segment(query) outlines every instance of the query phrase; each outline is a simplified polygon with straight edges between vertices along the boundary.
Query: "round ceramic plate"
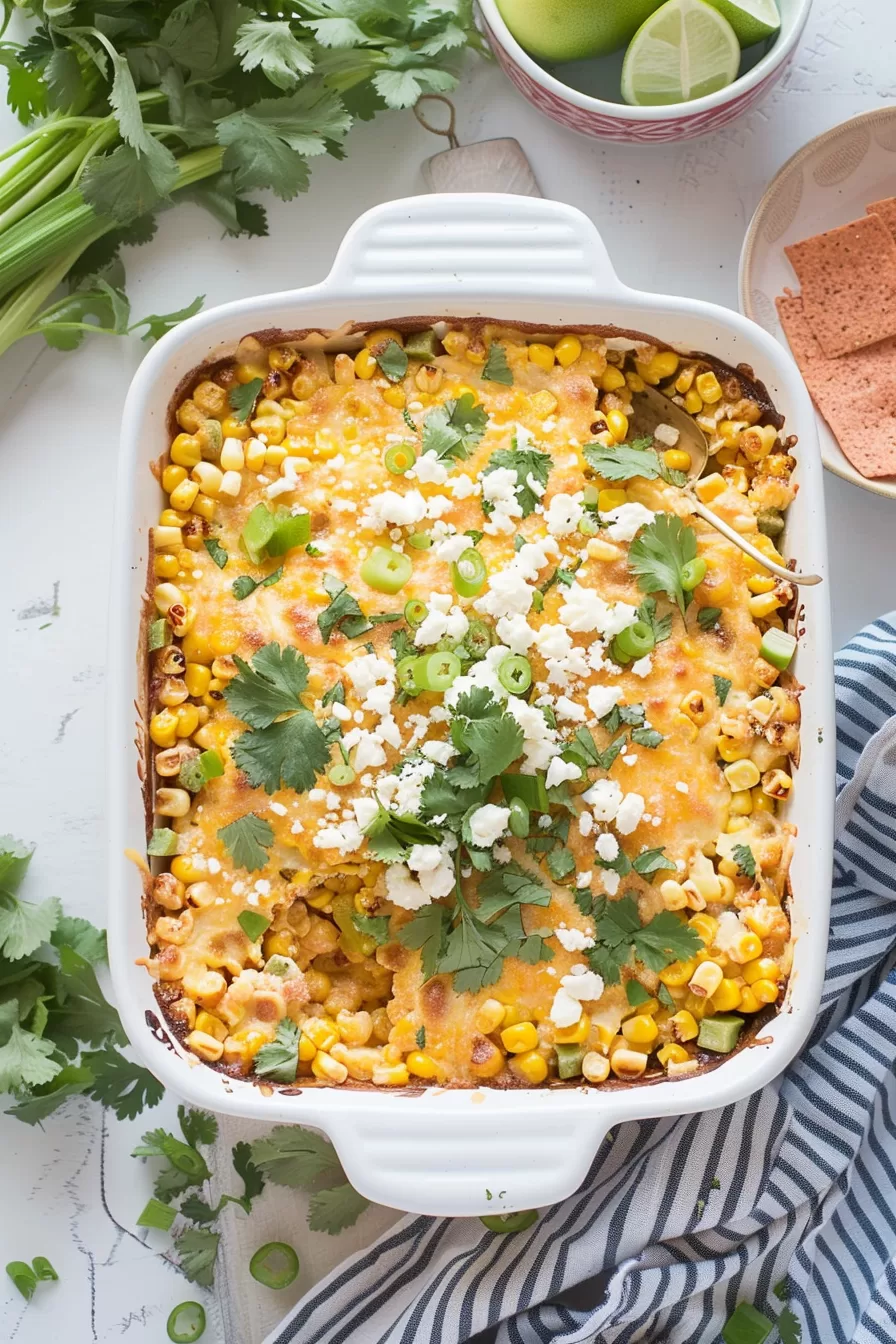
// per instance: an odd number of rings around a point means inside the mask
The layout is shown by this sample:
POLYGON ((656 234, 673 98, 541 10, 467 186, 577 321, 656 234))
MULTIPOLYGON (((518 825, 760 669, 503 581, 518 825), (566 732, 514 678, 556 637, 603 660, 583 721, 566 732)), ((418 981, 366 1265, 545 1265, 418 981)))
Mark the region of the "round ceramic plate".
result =
MULTIPOLYGON (((799 284, 783 249, 786 245, 863 217, 867 204, 896 195, 896 106, 863 113, 812 140, 786 163, 771 182, 751 221, 740 258, 740 309, 788 348, 774 301, 787 287, 798 292, 799 284)), ((872 479, 862 476, 846 458, 823 418, 817 417, 823 465, 842 478, 878 494, 896 498, 896 476, 872 479)))

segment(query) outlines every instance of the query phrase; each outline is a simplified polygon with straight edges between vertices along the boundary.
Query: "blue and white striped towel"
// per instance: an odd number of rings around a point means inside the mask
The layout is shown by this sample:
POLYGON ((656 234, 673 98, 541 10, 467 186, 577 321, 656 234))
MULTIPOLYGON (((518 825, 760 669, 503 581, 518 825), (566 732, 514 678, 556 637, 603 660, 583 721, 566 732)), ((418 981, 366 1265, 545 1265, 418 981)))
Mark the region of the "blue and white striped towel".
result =
POLYGON ((838 806, 831 940, 822 1014, 802 1055, 779 1081, 739 1104, 701 1115, 628 1123, 601 1149, 579 1193, 545 1212, 530 1232, 502 1237, 485 1231, 479 1220, 408 1216, 314 1287, 265 1344, 459 1344, 491 1325, 499 1344, 629 1344, 715 1344, 727 1317, 742 1299, 775 1318, 782 1307, 772 1289, 787 1277, 792 1309, 801 1322, 803 1344, 891 1344, 896 1338, 896 924, 896 716, 896 613, 865 628, 837 657, 838 806), (603 1272, 606 1289, 598 1307, 568 1306, 570 1290, 603 1272))

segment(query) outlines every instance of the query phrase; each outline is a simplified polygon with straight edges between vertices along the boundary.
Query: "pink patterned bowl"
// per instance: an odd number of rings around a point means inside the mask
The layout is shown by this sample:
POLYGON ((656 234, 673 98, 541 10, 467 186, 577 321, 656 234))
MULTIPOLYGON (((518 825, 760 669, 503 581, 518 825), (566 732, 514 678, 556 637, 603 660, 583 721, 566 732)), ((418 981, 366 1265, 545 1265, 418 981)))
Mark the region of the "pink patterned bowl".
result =
MULTIPOLYGON (((643 143, 679 141, 716 131, 758 103, 778 83, 793 58, 810 11, 812 0, 778 0, 782 21, 781 30, 767 51, 731 85, 713 94, 689 102, 653 107, 636 107, 614 100, 618 95, 618 68, 609 57, 595 63, 595 70, 605 69, 609 76, 601 83, 609 98, 596 97, 564 83, 529 56, 513 38, 493 0, 478 0, 483 30, 503 70, 520 91, 535 107, 565 127, 599 139, 643 143)), ((573 63, 581 70, 585 62, 573 63)))

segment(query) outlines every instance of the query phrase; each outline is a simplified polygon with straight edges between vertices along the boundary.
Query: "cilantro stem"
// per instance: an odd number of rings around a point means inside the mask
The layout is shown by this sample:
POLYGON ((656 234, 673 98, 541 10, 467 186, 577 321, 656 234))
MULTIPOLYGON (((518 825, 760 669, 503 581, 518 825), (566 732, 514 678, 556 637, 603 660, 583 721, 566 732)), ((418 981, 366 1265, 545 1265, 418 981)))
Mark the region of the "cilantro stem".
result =
POLYGON ((27 333, 35 316, 77 260, 86 244, 81 244, 65 253, 52 265, 30 280, 5 301, 0 313, 0 354, 4 353, 14 342, 27 333))
POLYGON ((69 181, 85 159, 100 149, 108 146, 118 136, 117 127, 112 122, 98 135, 90 136, 68 152, 58 164, 27 191, 17 197, 16 201, 0 214, 0 233, 4 232, 42 203, 60 187, 69 181))

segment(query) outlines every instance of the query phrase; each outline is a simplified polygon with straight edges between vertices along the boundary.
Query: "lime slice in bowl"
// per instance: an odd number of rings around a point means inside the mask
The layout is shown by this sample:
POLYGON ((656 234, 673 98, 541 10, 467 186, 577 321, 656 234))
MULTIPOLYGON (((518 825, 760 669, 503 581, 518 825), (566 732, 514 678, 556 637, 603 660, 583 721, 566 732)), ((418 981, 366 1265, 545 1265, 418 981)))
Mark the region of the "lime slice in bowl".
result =
POLYGON ((780 30, 780 17, 775 0, 708 0, 708 3, 727 19, 733 29, 741 47, 745 48, 772 36, 780 30))
POLYGON ((633 105, 667 105, 690 101, 718 91, 733 82, 739 71, 741 49, 731 24, 704 0, 669 0, 644 22, 631 41, 623 63, 621 92, 626 102, 633 105))

